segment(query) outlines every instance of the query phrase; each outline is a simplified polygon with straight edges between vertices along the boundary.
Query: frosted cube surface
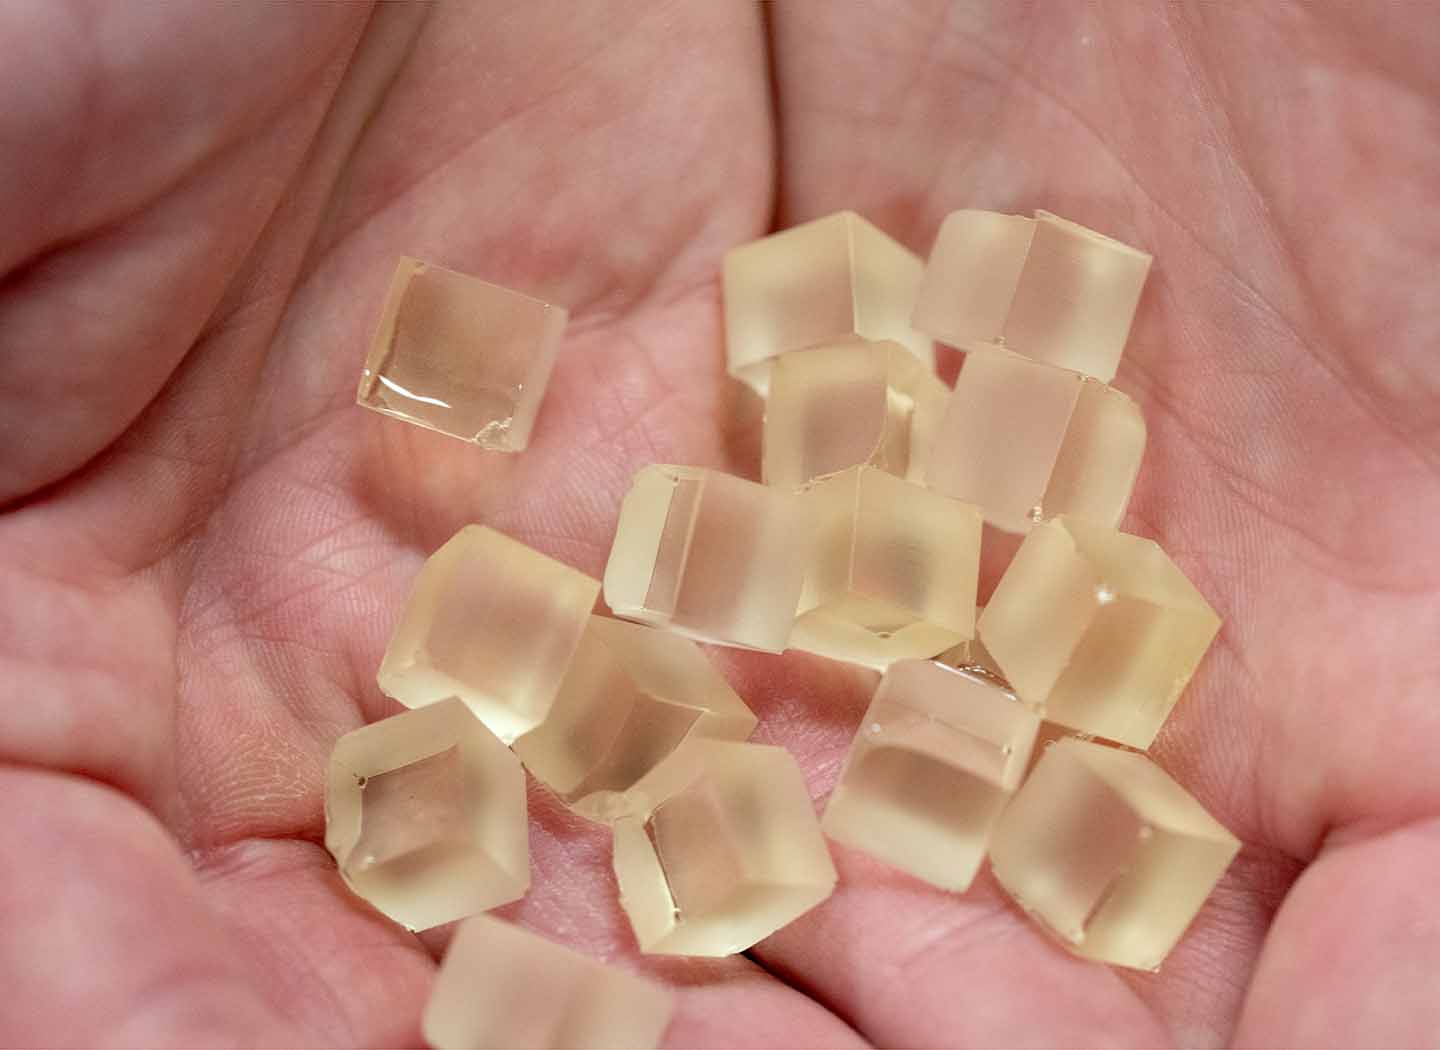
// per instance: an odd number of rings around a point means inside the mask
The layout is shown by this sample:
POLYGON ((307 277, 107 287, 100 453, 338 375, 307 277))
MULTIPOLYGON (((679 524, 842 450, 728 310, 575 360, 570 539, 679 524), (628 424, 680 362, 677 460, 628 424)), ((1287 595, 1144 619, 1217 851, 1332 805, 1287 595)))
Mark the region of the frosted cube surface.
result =
POLYGON ((480 723, 462 702, 451 699, 374 723, 340 737, 332 752, 326 780, 326 844, 349 888, 391 918, 414 930, 430 928, 520 898, 529 886, 529 856, 524 774, 516 757, 480 723))
POLYGON ((380 322, 362 373, 356 400, 364 407, 498 451, 518 451, 527 447, 568 317, 566 309, 473 277, 402 257, 390 287, 380 322))
POLYGON ((771 360, 781 353, 832 344, 857 337, 873 340, 891 340, 906 347, 929 367, 933 367, 933 344, 912 328, 909 320, 924 267, 920 258, 854 212, 842 211, 732 249, 722 263, 728 372, 763 394, 768 391, 771 360))
POLYGON ((979 618, 978 633, 989 653, 1020 697, 1044 708, 1047 719, 1081 732, 1105 737, 1142 749, 1150 745, 1219 629, 1221 619, 1157 543, 1064 517, 1034 528, 1026 538, 979 618))
POLYGON ((1240 841, 1146 756, 1071 738, 1051 743, 1001 818, 991 845, 991 862, 998 881, 1021 906, 1079 955, 1117 965, 1148 970, 1157 968, 1190 923, 1238 851, 1240 841))
POLYGON ((490 730, 507 743, 539 724, 547 713, 579 643, 600 588, 599 582, 488 527, 466 526, 430 557, 421 569, 383 659, 377 680, 384 693, 413 708, 453 696, 465 701, 490 730))

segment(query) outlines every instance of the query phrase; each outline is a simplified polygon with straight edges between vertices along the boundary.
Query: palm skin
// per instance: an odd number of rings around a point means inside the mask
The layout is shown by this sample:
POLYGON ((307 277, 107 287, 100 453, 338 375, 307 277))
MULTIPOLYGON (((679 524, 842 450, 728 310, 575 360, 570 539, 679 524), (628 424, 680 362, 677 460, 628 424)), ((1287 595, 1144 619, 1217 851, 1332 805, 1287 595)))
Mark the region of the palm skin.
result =
MULTIPOLYGON (((1210 905, 1159 975, 1132 975, 1074 961, 1033 930, 983 876, 967 896, 945 895, 842 849, 836 897, 742 957, 716 961, 640 960, 614 899, 606 836, 531 790, 534 888, 507 916, 677 985, 673 1045, 1418 1044, 1440 1039, 1439 783, 1429 770, 1440 739, 1440 551, 1431 524, 1440 514, 1439 313, 1426 279, 1440 240, 1427 189, 1440 183, 1440 84, 1425 59, 1440 43, 1433 12, 1317 9, 783 5, 764 15, 739 5, 517 5, 451 8, 0 6, 7 108, 0 115, 0 365, 0 770, 1 1044, 198 1045, 411 1044, 442 936, 411 937, 346 894, 322 845, 321 771, 336 735, 394 711, 372 674, 419 560, 464 522, 485 521, 593 574, 602 568, 620 497, 634 468, 658 460, 756 473, 755 421, 722 370, 716 262, 728 246, 839 207, 855 207, 922 252, 947 209, 1047 207, 1151 249, 1158 259, 1118 382, 1146 410, 1151 439, 1128 527, 1159 539, 1228 620, 1221 638, 1157 746, 1158 759, 1247 843, 1210 905), (394 257, 403 251, 572 303, 574 320, 530 451, 496 457, 353 408, 353 385, 394 257)), ((718 656, 763 720, 760 736, 796 752, 818 796, 827 791, 865 698, 866 679, 816 659, 718 656)))

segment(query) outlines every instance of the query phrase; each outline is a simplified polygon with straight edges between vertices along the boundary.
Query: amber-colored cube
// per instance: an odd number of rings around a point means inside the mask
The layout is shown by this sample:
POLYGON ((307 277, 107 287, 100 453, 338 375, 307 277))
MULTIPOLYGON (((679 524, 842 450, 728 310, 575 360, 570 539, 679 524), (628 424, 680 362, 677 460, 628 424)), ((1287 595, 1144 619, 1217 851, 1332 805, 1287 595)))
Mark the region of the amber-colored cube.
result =
POLYGON ((383 720, 341 736, 331 754, 325 790, 326 844, 349 887, 386 915, 414 930, 427 929, 520 898, 529 886, 529 857, 524 775, 518 759, 459 701, 451 699, 383 720))
POLYGON ((978 509, 870 467, 857 467, 815 482, 802 494, 816 538, 815 556, 807 576, 790 642, 792 647, 882 670, 896 659, 932 657, 973 635, 982 520, 978 509))
POLYGON ((604 575, 604 599, 617 616, 658 626, 711 643, 776 652, 784 650, 793 623, 811 547, 804 507, 796 494, 706 469, 655 464, 638 472, 623 502, 616 535, 604 575))
POLYGON ((978 635, 1019 696, 1044 709, 1047 719, 1082 732, 1105 737, 1142 749, 1150 745, 1219 629, 1220 617, 1155 542, 1068 518, 1058 518, 1030 531, 979 618, 978 635))
POLYGON ((920 258, 856 213, 844 210, 732 249, 723 260, 723 283, 728 371, 763 395, 768 391, 771 360, 782 353, 840 342, 857 337, 874 340, 890 340, 905 346, 929 367, 933 367, 933 343, 911 327, 910 318, 925 265, 920 258))
POLYGON ((999 343, 1020 354, 1109 382, 1116 372, 1151 262, 1150 255, 1048 212, 1037 211, 1034 219, 974 210, 953 211, 942 224, 920 288, 914 318, 916 328, 948 344, 965 349, 999 343))
POLYGON ((421 569, 381 664, 378 681, 383 692, 412 708, 453 696, 462 699, 497 737, 508 744, 543 721, 576 650, 599 591, 599 582, 488 527, 466 526, 430 557, 421 569))
POLYGON ((837 878, 802 775, 792 756, 782 748, 713 740, 688 741, 678 767, 686 772, 674 793, 647 815, 622 818, 614 824, 614 863, 622 901, 641 949, 650 953, 721 957, 743 951, 829 897, 837 878))
POLYGON ((402 258, 392 281, 358 389, 357 402, 364 407, 497 451, 520 451, 527 446, 567 320, 567 309, 479 279, 409 258, 402 258))
POLYGON ((694 736, 744 741, 754 729, 757 718, 693 642, 678 635, 619 620, 593 616, 545 722, 516 741, 513 748, 529 770, 577 812, 605 823, 627 814, 648 812, 666 796, 667 771, 681 743, 694 736))
POLYGON ((939 492, 980 506, 990 524, 1009 532, 1026 532, 1038 521, 1061 515, 1085 518, 1110 527, 1118 526, 1128 504, 1146 442, 1146 425, 1135 403, 1119 391, 1079 374, 999 350, 969 352, 949 400, 928 464, 927 483, 939 492))
POLYGON ((1147 971, 1157 968, 1197 913, 1241 846, 1239 840, 1145 755, 1071 738, 1051 743, 999 821, 990 848, 995 877, 1018 903, 1080 956, 1147 971))
POLYGON ((926 461, 943 413, 949 391, 928 366, 897 343, 854 342, 784 354, 775 360, 765 412, 763 438, 763 477, 767 484, 794 489, 813 479, 859 465, 870 465, 915 482, 923 481, 926 461))
POLYGON ((425 1039, 437 1050, 651 1050, 658 1046, 675 1008, 670 990, 617 968, 603 964, 517 926, 489 916, 475 916, 457 928, 437 975, 421 1022, 425 1039))
POLYGON ((893 663, 884 675, 857 732, 848 757, 822 818, 822 829, 831 838, 868 853, 943 889, 962 891, 970 885, 983 860, 993 825, 1023 777, 1041 718, 991 679, 930 661, 906 660, 893 663))

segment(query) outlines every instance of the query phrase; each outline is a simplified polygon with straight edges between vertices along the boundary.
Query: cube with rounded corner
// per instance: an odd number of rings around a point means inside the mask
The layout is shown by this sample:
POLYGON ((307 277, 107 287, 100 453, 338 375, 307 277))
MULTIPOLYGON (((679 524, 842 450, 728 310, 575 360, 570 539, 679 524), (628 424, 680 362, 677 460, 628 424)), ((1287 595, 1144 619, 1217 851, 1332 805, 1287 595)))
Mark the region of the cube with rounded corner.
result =
POLYGON ((325 789, 326 844, 349 888, 385 914, 413 930, 426 929, 519 899, 529 887, 528 832, 524 774, 517 758, 458 700, 450 699, 373 723, 340 737, 331 753, 325 789))

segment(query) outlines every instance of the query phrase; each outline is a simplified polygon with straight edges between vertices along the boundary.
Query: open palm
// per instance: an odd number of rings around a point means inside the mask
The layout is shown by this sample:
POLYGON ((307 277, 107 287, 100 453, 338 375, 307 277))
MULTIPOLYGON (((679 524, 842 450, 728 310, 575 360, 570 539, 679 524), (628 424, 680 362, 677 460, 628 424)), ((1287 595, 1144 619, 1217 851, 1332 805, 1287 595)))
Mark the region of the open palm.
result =
MULTIPOLYGON (((521 3, 461 8, 0 4, 0 216, 0 799, 0 1044, 395 1044, 412 1042, 441 939, 409 936, 346 893, 322 847, 322 766, 338 734, 394 711, 372 674, 419 561, 464 522, 484 521, 598 575, 629 475, 653 460, 757 472, 755 413, 723 375, 716 262, 729 246, 837 208, 854 207, 921 252, 950 208, 1051 209, 1154 251, 1157 261, 1118 382, 1147 412, 1151 442, 1127 528, 1159 539, 1228 620, 1218 643, 1157 746, 1158 759, 1247 843, 1211 903, 1159 975, 1133 975, 1074 961, 1030 927, 987 880, 957 898, 840 849, 834 898, 747 954, 722 961, 640 960, 615 899, 606 835, 531 790, 534 888, 506 914, 549 935, 645 969, 679 988, 674 1045, 1420 1043, 1440 1039, 1440 786, 1432 757, 1440 747, 1440 303, 1431 287, 1440 239, 1433 194, 1440 181, 1440 20, 1426 8, 1379 9, 787 4, 763 13, 740 5, 521 3), (354 409, 353 386, 395 257, 403 251, 571 304, 574 318, 529 452, 496 456, 354 409)), ((794 750, 818 795, 827 790, 867 696, 864 676, 809 657, 716 656, 763 719, 759 737, 794 750)))

